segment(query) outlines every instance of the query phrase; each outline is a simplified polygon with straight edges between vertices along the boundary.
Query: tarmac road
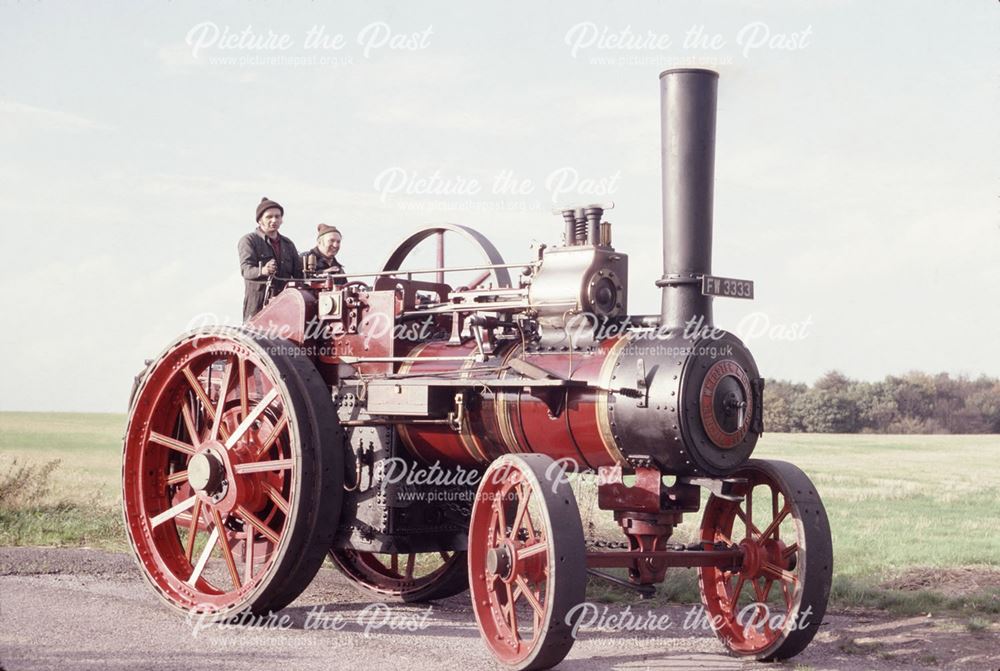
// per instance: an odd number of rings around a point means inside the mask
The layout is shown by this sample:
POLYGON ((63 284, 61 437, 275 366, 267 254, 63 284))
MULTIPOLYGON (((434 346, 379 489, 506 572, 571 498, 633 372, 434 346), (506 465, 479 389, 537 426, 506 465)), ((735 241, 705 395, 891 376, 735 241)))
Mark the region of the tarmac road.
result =
MULTIPOLYGON (((169 670, 210 668, 218 671, 255 668, 289 671, 320 669, 498 669, 481 641, 466 594, 428 605, 394 605, 388 609, 354 589, 335 569, 324 567, 307 591, 290 607, 281 612, 282 620, 224 629, 179 616, 162 604, 139 574, 130 556, 85 549, 0 548, 0 670, 9 671, 52 669, 158 669, 169 670)), ((857 625, 885 629, 879 617, 831 616, 810 648, 791 663, 765 666, 729 658, 710 632, 686 631, 680 626, 691 607, 677 606, 653 610, 655 618, 669 617, 672 627, 655 631, 617 631, 608 627, 584 630, 561 669, 793 669, 913 669, 917 658, 910 655, 897 659, 845 650, 838 630, 857 625)), ((929 631, 919 631, 921 623, 889 628, 903 650, 910 640, 925 640, 929 631)), ((648 608, 634 603, 632 612, 646 617, 648 608)), ((620 613, 623 606, 614 604, 608 613, 620 613)))

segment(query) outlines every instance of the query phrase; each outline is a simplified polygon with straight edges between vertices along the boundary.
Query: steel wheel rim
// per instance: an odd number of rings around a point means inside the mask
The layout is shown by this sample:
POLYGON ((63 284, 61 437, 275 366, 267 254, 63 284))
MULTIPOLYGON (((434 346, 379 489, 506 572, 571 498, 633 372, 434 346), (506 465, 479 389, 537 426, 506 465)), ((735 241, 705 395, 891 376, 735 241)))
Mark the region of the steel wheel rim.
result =
POLYGON ((393 597, 399 597, 422 590, 442 578, 458 563, 466 561, 465 552, 443 551, 439 553, 410 553, 403 555, 396 553, 377 553, 348 549, 346 550, 332 550, 330 554, 334 563, 354 581, 367 590, 393 597), (441 559, 440 564, 430 571, 416 575, 418 564, 426 563, 428 558, 435 555, 441 559), (400 557, 405 557, 405 561, 400 561, 400 557))
POLYGON ((549 482, 546 469, 555 462, 543 455, 506 455, 493 462, 481 482, 471 516, 469 539, 469 580, 473 607, 482 637, 495 657, 509 667, 519 669, 548 668, 562 660, 572 646, 573 615, 585 598, 586 580, 583 531, 575 498, 567 482, 549 482))
MULTIPOLYGON (((738 571, 707 567, 699 569, 699 585, 703 602, 711 622, 717 623, 716 632, 733 655, 771 658, 803 623, 807 615, 802 608, 807 577, 806 542, 807 535, 800 506, 780 474, 760 465, 752 465, 733 476, 748 479, 745 489, 740 491, 750 503, 749 516, 744 503, 712 497, 706 507, 701 529, 701 540, 707 550, 715 542, 740 545, 744 553, 743 565, 738 571), (767 610, 747 602, 766 603, 767 610), (744 531, 733 538, 733 528, 744 531)), ((808 616, 822 619, 821 611, 808 616)), ((825 598, 821 608, 825 612, 825 598)))
POLYGON ((226 337, 204 336, 184 339, 167 351, 143 382, 130 417, 123 457, 123 506, 129 539, 147 579, 172 604, 185 610, 223 612, 238 610, 264 588, 275 568, 276 557, 287 545, 301 477, 301 464, 293 446, 299 440, 291 402, 280 371, 256 349, 226 337), (207 469, 216 480, 221 472, 225 485, 214 483, 196 491, 190 471, 207 469), (217 387, 207 383, 206 375, 216 362, 224 362, 217 387))

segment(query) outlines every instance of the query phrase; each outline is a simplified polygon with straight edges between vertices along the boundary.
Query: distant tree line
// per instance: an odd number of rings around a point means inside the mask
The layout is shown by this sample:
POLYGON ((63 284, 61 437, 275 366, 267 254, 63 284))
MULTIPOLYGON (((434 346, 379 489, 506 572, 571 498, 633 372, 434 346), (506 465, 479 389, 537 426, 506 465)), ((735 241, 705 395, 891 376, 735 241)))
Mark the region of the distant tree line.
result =
POLYGON ((963 377, 954 378, 945 373, 933 375, 914 371, 901 376, 887 376, 883 381, 867 382, 852 380, 837 371, 830 371, 811 386, 782 380, 766 380, 764 399, 765 432, 940 434, 1000 433, 1000 380, 983 376, 973 380, 963 377))

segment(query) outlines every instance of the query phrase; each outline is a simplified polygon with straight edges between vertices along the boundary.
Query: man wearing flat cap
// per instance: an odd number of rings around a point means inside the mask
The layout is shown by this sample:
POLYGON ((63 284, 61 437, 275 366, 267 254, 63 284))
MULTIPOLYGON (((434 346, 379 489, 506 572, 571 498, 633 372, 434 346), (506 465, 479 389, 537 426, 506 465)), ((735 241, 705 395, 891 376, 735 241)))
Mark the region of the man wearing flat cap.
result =
MULTIPOLYGON (((341 246, 342 234, 335 226, 330 226, 322 223, 317 226, 317 245, 312 249, 302 254, 303 265, 317 275, 331 274, 335 275, 344 274, 345 270, 336 258, 341 246)), ((340 286, 346 284, 346 278, 334 277, 334 284, 340 286)))
POLYGON ((283 220, 283 207, 278 203, 264 196, 256 209, 257 228, 240 239, 238 246, 241 272, 245 282, 245 294, 243 308, 243 317, 246 322, 263 308, 269 280, 270 284, 269 297, 276 295, 283 289, 287 278, 299 278, 303 277, 301 260, 293 242, 278 232, 283 220))

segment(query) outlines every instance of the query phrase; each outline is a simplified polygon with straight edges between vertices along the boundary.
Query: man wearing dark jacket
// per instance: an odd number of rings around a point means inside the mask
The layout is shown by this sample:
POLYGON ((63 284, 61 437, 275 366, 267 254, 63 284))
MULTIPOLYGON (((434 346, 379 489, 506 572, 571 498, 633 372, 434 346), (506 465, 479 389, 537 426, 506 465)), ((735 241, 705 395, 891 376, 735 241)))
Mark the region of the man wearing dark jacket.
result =
POLYGON ((257 229, 239 239, 238 248, 241 272, 245 283, 245 294, 243 308, 243 317, 246 322, 263 308, 269 279, 270 283, 269 297, 276 295, 283 289, 287 278, 299 278, 303 277, 301 260, 292 240, 277 233, 283 221, 283 207, 264 196, 256 209, 257 229))

